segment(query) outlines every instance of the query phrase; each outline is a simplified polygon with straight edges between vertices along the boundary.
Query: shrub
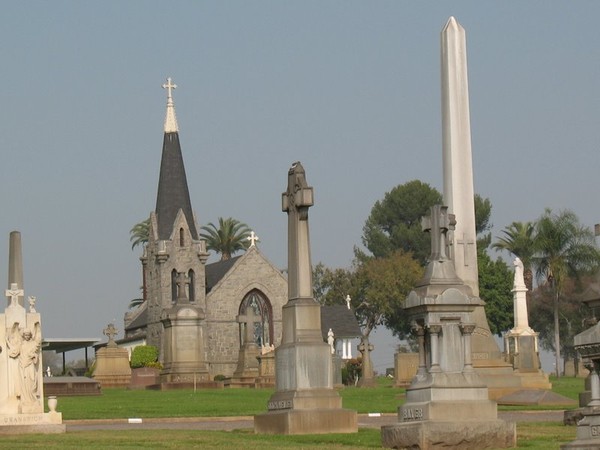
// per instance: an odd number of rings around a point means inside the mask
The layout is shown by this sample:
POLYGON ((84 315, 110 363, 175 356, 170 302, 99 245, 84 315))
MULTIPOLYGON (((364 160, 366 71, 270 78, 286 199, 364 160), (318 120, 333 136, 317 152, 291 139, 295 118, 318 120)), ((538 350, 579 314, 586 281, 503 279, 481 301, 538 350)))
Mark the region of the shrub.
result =
POLYGON ((216 375, 215 375, 213 379, 215 381, 223 381, 227 379, 228 378, 224 375, 220 374, 216 375))
POLYGON ((131 368, 150 367, 157 367, 157 363, 159 365, 161 364, 157 362, 158 356, 158 351, 157 347, 149 345, 142 345, 134 348, 131 355, 131 359, 130 364, 131 368))

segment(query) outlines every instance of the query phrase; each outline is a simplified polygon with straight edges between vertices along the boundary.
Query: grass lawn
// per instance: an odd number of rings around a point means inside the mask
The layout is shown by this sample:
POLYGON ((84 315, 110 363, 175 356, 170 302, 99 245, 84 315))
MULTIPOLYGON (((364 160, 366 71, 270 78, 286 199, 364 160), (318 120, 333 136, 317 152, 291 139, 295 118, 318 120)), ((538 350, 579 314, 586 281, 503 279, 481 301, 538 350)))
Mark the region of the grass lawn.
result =
MULTIPOLYGON (((320 449, 356 449, 381 448, 380 429, 361 429, 358 434, 341 435, 337 434, 325 435, 287 436, 254 435, 251 430, 219 431, 175 430, 132 430, 121 431, 84 431, 70 432, 64 435, 41 435, 3 436, 0 440, 0 448, 90 449, 219 448, 236 448, 269 450, 285 448, 320 449)), ((84 419, 121 419, 131 417, 151 418, 168 417, 249 416, 265 412, 267 402, 272 393, 273 389, 232 389, 216 390, 132 391, 121 389, 104 389, 102 395, 97 397, 60 397, 58 409, 65 420, 84 419)), ((339 390, 345 408, 354 409, 361 413, 374 412, 395 413, 398 405, 404 401, 404 389, 393 387, 390 379, 380 378, 378 387, 365 389, 350 387, 339 390)), ((575 438, 575 428, 552 422, 518 423, 518 449, 553 450, 575 438)), ((583 389, 583 379, 566 378, 552 379, 553 391, 574 399, 583 389)), ((533 409, 526 407, 519 407, 513 409, 533 409)))

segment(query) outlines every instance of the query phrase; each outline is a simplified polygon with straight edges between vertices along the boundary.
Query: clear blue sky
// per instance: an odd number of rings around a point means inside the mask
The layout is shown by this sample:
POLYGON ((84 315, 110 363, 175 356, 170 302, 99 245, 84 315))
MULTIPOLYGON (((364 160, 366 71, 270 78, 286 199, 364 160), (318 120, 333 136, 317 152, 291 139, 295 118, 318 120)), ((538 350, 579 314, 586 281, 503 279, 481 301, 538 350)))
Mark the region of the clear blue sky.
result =
POLYGON ((179 87, 174 96, 193 207, 201 225, 229 215, 247 223, 261 238, 260 249, 277 267, 286 267, 286 215, 281 212, 280 197, 291 162, 301 160, 317 200, 310 213, 313 261, 336 267, 348 267, 373 203, 396 185, 418 178, 441 190, 441 158, 439 32, 452 14, 467 31, 475 190, 493 203, 494 236, 513 221, 534 220, 547 208, 573 210, 587 226, 600 221, 597 205, 600 132, 599 2, 488 2, 336 1, 120 2, 37 1, 5 3, 0 20, 0 52, 4 73, 0 89, 0 147, 3 157, 0 197, 0 274, 6 274, 9 231, 20 230, 23 238, 26 295, 36 295, 46 337, 98 336, 110 320, 120 329, 128 301, 138 296, 141 281, 138 251, 130 251, 129 228, 147 217, 155 205, 166 98, 160 86, 169 75, 179 87))

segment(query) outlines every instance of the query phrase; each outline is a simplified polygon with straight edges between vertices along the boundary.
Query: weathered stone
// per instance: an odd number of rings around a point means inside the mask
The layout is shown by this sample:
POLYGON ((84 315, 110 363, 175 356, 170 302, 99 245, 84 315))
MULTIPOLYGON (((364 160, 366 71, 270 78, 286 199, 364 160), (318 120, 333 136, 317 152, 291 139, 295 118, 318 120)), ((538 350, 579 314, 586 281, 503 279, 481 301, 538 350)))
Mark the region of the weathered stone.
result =
POLYGON ((320 306, 313 297, 308 218, 308 208, 313 205, 313 189, 307 185, 303 166, 297 161, 288 171, 288 187, 282 198, 283 209, 288 215, 288 302, 282 309, 283 328, 282 333, 282 344, 275 349, 276 391, 269 400, 267 413, 254 416, 254 429, 256 433, 287 434, 341 433, 358 432, 356 411, 342 409, 342 400, 333 387, 331 348, 323 340, 321 326, 321 315, 320 306))
POLYGON ((479 420, 474 422, 422 422, 404 423, 392 426, 385 426, 381 428, 382 446, 390 448, 427 450, 436 449, 472 450, 492 448, 503 448, 516 446, 516 428, 514 423, 508 423, 501 420, 493 420, 483 421, 479 420))
POLYGON ((395 378, 395 385, 398 387, 408 386, 416 374, 419 366, 419 357, 418 353, 395 353, 395 360, 394 372, 395 378))

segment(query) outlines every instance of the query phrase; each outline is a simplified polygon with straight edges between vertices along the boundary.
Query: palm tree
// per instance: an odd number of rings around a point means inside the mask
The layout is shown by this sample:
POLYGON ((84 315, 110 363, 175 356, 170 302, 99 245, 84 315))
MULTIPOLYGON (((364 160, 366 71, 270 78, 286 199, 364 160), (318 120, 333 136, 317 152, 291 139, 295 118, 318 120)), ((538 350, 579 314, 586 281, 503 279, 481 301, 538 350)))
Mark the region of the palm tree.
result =
POLYGON ((556 214, 547 209, 537 222, 535 228, 536 251, 533 257, 532 261, 536 269, 536 275, 540 281, 548 283, 552 291, 553 297, 554 338, 557 376, 560 376, 560 357, 559 304, 567 277, 571 276, 577 279, 582 275, 592 272, 600 266, 600 252, 596 246, 594 234, 591 229, 581 225, 577 217, 573 212, 565 211, 556 214))
POLYGON ((246 224, 230 217, 225 219, 220 216, 218 227, 211 222, 206 226, 200 227, 204 232, 200 234, 202 238, 206 240, 207 248, 221 254, 221 261, 230 259, 233 253, 243 249, 248 248, 249 243, 247 239, 250 235, 250 230, 246 224))
POLYGON ((130 232, 130 240, 132 243, 132 250, 139 245, 143 246, 147 243, 149 238, 150 218, 134 225, 130 232))
POLYGON ((505 236, 497 238, 496 242, 492 244, 492 248, 499 250, 505 250, 511 253, 515 256, 521 259, 524 267, 524 279, 529 295, 532 291, 533 283, 532 261, 535 251, 535 224, 531 222, 514 222, 501 231, 505 236))

